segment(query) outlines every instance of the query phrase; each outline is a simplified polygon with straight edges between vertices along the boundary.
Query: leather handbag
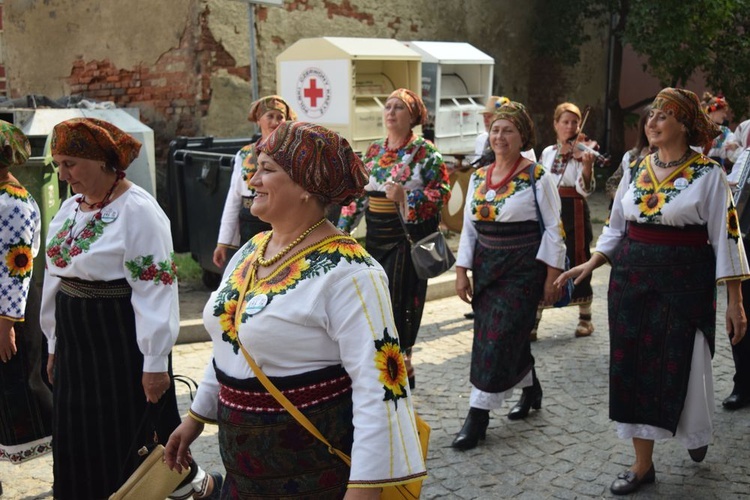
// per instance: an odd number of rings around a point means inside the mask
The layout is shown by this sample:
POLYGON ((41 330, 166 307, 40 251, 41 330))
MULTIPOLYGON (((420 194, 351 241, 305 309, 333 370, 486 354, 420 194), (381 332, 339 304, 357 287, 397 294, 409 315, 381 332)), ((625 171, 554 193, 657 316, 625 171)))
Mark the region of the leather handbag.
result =
MULTIPOLYGON (((144 500, 148 499, 163 500, 169 496, 185 478, 184 474, 169 469, 164 461, 164 446, 158 444, 151 451, 142 463, 119 489, 110 496, 108 500, 144 500)), ((139 450, 139 454, 145 454, 147 450, 145 446, 139 450)))
POLYGON ((436 277, 450 269, 456 261, 455 257, 450 249, 444 236, 440 230, 436 231, 419 240, 414 242, 408 231, 407 225, 400 211, 397 212, 404 231, 406 238, 410 245, 411 249, 411 257, 417 276, 421 279, 428 279, 436 277))
MULTIPOLYGON (((562 295, 560 299, 552 305, 554 307, 566 307, 571 301, 574 288, 574 281, 572 277, 565 282, 562 288, 562 295)), ((536 211, 542 237, 543 237, 545 230, 541 212, 537 197, 534 174, 534 163, 532 163, 528 171, 532 190, 534 197, 536 211)), ((568 257, 566 254, 565 258, 563 271, 568 271, 570 268, 570 262, 568 257)))

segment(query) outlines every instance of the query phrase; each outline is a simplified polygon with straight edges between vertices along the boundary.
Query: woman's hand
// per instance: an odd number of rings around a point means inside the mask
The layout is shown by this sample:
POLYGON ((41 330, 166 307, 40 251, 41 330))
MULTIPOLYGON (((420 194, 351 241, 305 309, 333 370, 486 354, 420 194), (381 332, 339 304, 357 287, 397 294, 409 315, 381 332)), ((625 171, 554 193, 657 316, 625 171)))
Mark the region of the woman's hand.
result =
POLYGON ((189 446, 199 437, 204 428, 204 424, 189 416, 171 433, 165 448, 165 464, 172 470, 176 470, 181 473, 183 470, 188 470, 192 457, 189 450, 189 446))
POLYGON ((406 199, 406 192, 402 184, 400 184, 390 180, 385 183, 385 188, 386 198, 390 200, 400 204, 405 203, 406 199))
POLYGON ((17 353, 17 349, 15 339, 14 321, 6 318, 0 318, 0 361, 7 363, 17 353))
POLYGON ((54 372, 55 354, 53 353, 49 353, 48 355, 47 366, 46 368, 47 372, 48 380, 50 384, 54 384, 54 372))
POLYGON ((471 283, 468 277, 466 268, 456 266, 456 279, 455 286, 456 292, 460 299, 467 303, 471 304, 473 293, 471 283))
POLYGON ((221 246, 217 246, 213 253, 213 259, 212 257, 213 262, 217 267, 222 268, 226 262, 227 252, 227 247, 221 246))
POLYGON ((166 392, 170 386, 171 382, 168 372, 149 373, 145 371, 142 376, 142 384, 147 401, 151 403, 157 403, 159 400, 166 392))
POLYGON ((606 260, 604 256, 598 253, 594 253, 588 261, 564 272, 554 281, 554 285, 561 289, 565 282, 570 278, 574 278, 574 284, 577 285, 587 277, 591 275, 594 270, 604 264, 606 260))
POLYGON ((740 280, 735 280, 726 281, 728 296, 726 315, 726 329, 732 345, 736 345, 744 338, 747 328, 747 318, 744 309, 740 280))
POLYGON ((344 497, 344 500, 376 500, 380 498, 381 492, 381 488, 348 488, 344 497))
POLYGON ((555 280, 562 274, 562 270, 548 266, 547 267, 547 274, 544 286, 544 292, 543 301, 544 305, 552 305, 559 301, 562 295, 562 288, 555 285, 555 280))

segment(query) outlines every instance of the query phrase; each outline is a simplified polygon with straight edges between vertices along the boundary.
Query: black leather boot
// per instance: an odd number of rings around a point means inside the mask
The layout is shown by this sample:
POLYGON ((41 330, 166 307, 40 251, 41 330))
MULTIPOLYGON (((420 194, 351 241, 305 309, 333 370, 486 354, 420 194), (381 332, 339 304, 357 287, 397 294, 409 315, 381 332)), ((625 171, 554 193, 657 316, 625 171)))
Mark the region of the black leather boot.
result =
POLYGON ((485 410, 472 407, 469 412, 462 428, 454 440, 451 447, 461 450, 468 450, 477 446, 479 440, 484 440, 486 436, 486 431, 489 421, 489 410, 485 410))
POLYGON ((518 420, 526 418, 531 408, 537 410, 541 408, 541 404, 543 393, 541 386, 537 378, 534 370, 532 370, 533 384, 532 386, 523 388, 522 394, 518 402, 510 411, 508 415, 508 419, 513 420, 518 420))

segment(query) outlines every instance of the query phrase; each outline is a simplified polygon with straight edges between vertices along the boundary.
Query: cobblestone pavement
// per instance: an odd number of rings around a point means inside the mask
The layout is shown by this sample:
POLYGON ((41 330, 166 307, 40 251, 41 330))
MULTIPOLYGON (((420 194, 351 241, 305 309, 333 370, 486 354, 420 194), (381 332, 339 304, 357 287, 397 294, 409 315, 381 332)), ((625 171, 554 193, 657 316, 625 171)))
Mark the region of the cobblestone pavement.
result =
MULTIPOLYGON (((432 427, 428 462, 429 478, 425 481, 422 499, 565 498, 610 498, 609 486, 615 475, 630 465, 633 456, 631 442, 617 439, 608 414, 608 350, 606 296, 608 272, 606 266, 595 273, 593 317, 597 330, 591 337, 577 339, 572 335, 578 320, 575 307, 545 311, 537 342, 531 345, 544 394, 541 411, 532 411, 527 420, 510 422, 505 415, 517 400, 517 393, 503 410, 493 412, 486 440, 473 450, 461 453, 449 447, 468 410, 469 368, 473 324, 462 316, 471 308, 453 296, 431 301, 426 305, 420 337, 414 351, 417 379, 414 401, 418 411, 432 427)), ((722 409, 721 400, 731 391, 733 370, 729 343, 725 335, 717 335, 717 351, 713 362, 716 406, 714 439, 704 463, 693 463, 684 449, 673 440, 657 443, 654 454, 657 484, 644 486, 635 498, 725 499, 750 497, 750 408, 731 413, 722 409)), ((0 474, 6 493, 3 498, 28 499, 51 498, 51 457, 45 457, 17 466, 0 463, 0 474)), ((175 371, 199 380, 212 351, 208 342, 176 345, 174 352, 175 371)), ((209 470, 223 470, 218 452, 216 427, 208 427, 193 447, 195 458, 209 470)), ((717 331, 724 332, 725 289, 719 287, 717 331)), ((177 387, 182 411, 186 411, 189 400, 186 388, 177 387)))

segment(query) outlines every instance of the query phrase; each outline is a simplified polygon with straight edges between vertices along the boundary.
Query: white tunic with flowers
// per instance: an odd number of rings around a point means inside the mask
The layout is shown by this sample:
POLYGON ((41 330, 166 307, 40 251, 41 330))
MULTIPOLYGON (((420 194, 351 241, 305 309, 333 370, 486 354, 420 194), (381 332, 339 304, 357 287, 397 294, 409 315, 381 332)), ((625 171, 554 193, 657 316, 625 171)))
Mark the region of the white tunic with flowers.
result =
POLYGON ((101 211, 101 219, 96 217, 97 212, 76 211, 78 195, 67 199, 49 225, 46 252, 47 266, 42 297, 41 326, 48 340, 50 354, 55 352, 55 300, 62 278, 75 278, 87 281, 111 281, 125 278, 132 289, 131 301, 135 315, 137 341, 144 358, 143 372, 167 372, 168 356, 179 332, 179 308, 177 279, 169 220, 153 197, 137 185, 131 187, 101 211))
MULTIPOLYGON (((486 179, 488 167, 483 167, 472 174, 469 183, 467 200, 464 210, 463 228, 460 239, 456 265, 469 269, 473 268, 473 258, 477 234, 474 222, 483 221, 504 223, 511 222, 538 221, 535 196, 532 190, 528 169, 523 170, 503 188, 497 191, 495 198, 489 202, 486 198, 486 179)), ((564 269, 565 247, 560 216, 560 197, 551 177, 541 165, 535 162, 534 167, 536 194, 545 229, 537 255, 537 259, 554 268, 564 269)))
MULTIPOLYGON (((292 256, 270 275, 251 284, 242 304, 264 294, 268 304, 250 315, 244 308, 239 333, 242 343, 266 375, 273 377, 296 375, 332 366, 344 366, 352 381, 354 439, 351 457, 350 483, 368 486, 384 481, 407 482, 424 475, 425 469, 415 425, 414 414, 405 368, 393 322, 386 275, 381 267, 354 239, 344 236, 332 236, 292 256)), ((190 411, 201 419, 215 421, 217 417, 219 386, 213 364, 230 377, 241 379, 255 378, 239 347, 234 322, 240 290, 248 277, 255 250, 268 233, 260 233, 251 239, 229 262, 221 285, 210 297, 203 314, 205 326, 213 340, 213 360, 207 364, 205 375, 190 411)))
POLYGON ((40 232, 41 226, 39 209, 36 203, 26 189, 16 183, 7 182, 0 184, 0 240, 0 317, 16 321, 24 320, 26 300, 31 280, 33 261, 40 247, 40 232))
POLYGON ((652 161, 653 155, 649 155, 642 161, 633 175, 635 179, 631 184, 631 169, 625 169, 615 197, 611 213, 596 246, 596 250, 611 261, 626 233, 627 221, 678 227, 689 225, 705 225, 716 257, 716 281, 746 277, 750 272, 738 228, 737 214, 725 173, 715 162, 702 155, 697 155, 690 161, 662 181, 657 183, 652 161))
POLYGON ((583 163, 571 157, 567 158, 563 155, 558 154, 558 145, 552 145, 545 148, 542 153, 539 161, 551 175, 556 186, 559 187, 574 187, 579 194, 585 198, 594 192, 596 187, 595 178, 592 171, 589 189, 585 188, 583 177, 583 163))

